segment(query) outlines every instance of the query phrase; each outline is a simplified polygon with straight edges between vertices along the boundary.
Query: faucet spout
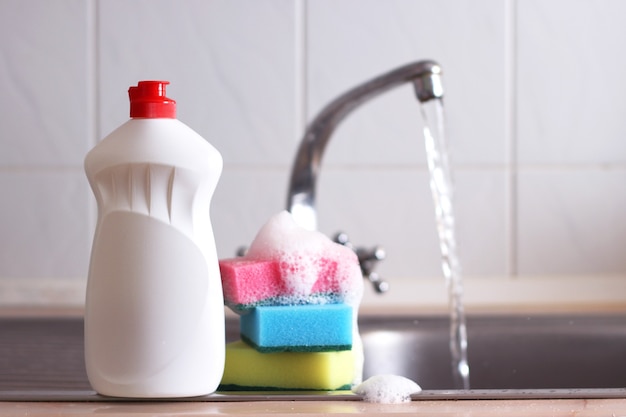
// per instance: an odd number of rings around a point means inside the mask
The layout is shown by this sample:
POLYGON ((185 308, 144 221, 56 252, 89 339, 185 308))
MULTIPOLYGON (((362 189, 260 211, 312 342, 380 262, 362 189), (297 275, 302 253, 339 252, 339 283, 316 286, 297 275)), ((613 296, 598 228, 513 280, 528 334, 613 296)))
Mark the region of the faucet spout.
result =
POLYGON ((324 151, 329 140, 338 125, 353 111, 364 103, 394 88, 407 83, 413 83, 418 101, 423 102, 443 97, 443 90, 441 80, 441 68, 436 62, 427 60, 405 65, 361 84, 346 92, 328 104, 313 120, 309 125, 299 146, 291 173, 287 199, 287 210, 290 211, 296 223, 302 227, 311 230, 317 230, 317 218, 315 203, 316 184, 324 151))

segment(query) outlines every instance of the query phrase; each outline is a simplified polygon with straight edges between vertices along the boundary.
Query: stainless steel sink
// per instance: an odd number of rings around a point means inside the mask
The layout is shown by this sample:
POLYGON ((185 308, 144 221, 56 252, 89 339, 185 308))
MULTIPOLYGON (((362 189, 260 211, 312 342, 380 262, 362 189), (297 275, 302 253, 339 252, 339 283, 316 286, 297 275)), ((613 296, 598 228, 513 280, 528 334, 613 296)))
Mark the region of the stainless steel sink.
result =
MULTIPOLYGON (((413 399, 464 398, 593 398, 626 397, 626 315, 520 316, 489 316, 468 318, 471 391, 456 390, 453 384, 448 338, 448 319, 444 317, 361 317, 359 324, 365 351, 364 377, 380 374, 403 375, 419 383, 424 390, 413 399)), ((115 399, 101 397, 91 390, 84 368, 83 325, 81 318, 0 318, 0 401, 115 401, 115 399)), ((310 400, 356 400, 360 398, 348 392, 283 392, 259 393, 222 393, 196 398, 191 401, 310 400)), ((230 317, 227 321, 227 341, 238 339, 238 320, 230 317)))
MULTIPOLYGON (((470 383, 473 390, 601 389, 626 387, 626 315, 564 315, 560 316, 488 316, 468 318, 468 356, 470 368, 470 383)), ((361 321, 360 327, 365 351, 365 377, 388 373, 402 375, 414 380, 426 390, 454 390, 449 343, 449 321, 442 317, 424 318, 401 317, 396 318, 367 318, 361 321)))

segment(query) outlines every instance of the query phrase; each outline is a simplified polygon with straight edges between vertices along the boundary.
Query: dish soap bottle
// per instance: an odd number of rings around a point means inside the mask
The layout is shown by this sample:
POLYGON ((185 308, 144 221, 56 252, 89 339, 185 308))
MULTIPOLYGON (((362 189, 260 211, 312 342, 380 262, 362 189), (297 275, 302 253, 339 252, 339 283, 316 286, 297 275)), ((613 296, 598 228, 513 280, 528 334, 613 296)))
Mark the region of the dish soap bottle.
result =
POLYGON ((100 394, 108 396, 149 398, 184 397, 206 395, 216 390, 223 374, 225 346, 223 296, 217 256, 209 212, 211 199, 222 171, 221 154, 197 133, 176 118, 176 102, 165 96, 166 81, 142 81, 129 89, 131 119, 107 136, 85 156, 85 171, 97 202, 98 215, 90 262, 85 309, 85 355, 87 374, 92 387, 100 394))

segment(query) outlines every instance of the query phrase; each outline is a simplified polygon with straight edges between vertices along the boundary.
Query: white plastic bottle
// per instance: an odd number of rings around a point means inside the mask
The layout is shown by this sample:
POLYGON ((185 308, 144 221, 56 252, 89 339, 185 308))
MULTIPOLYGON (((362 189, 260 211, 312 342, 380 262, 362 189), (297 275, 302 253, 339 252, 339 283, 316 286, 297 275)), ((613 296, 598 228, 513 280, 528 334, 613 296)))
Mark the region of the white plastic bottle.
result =
POLYGON ((215 392, 223 374, 225 349, 223 297, 218 262, 209 211, 212 196, 222 171, 222 158, 218 151, 189 127, 176 119, 176 103, 165 95, 166 81, 143 81, 129 89, 131 119, 114 131, 90 151, 85 158, 85 170, 97 202, 98 216, 90 263, 85 310, 85 356, 87 372, 91 385, 98 393, 108 396, 154 398, 199 396, 215 392))

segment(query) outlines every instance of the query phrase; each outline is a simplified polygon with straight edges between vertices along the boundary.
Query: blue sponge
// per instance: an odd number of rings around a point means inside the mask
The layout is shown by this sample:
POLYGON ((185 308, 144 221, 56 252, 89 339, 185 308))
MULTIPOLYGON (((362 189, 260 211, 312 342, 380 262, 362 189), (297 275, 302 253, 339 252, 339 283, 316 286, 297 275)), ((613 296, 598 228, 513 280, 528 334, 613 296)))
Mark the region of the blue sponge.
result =
POLYGON ((313 352, 351 350, 352 344, 352 308, 345 304, 321 304, 312 305, 258 306, 248 313, 240 317, 240 324, 241 338, 260 352, 278 352, 282 351, 305 352, 313 352))

